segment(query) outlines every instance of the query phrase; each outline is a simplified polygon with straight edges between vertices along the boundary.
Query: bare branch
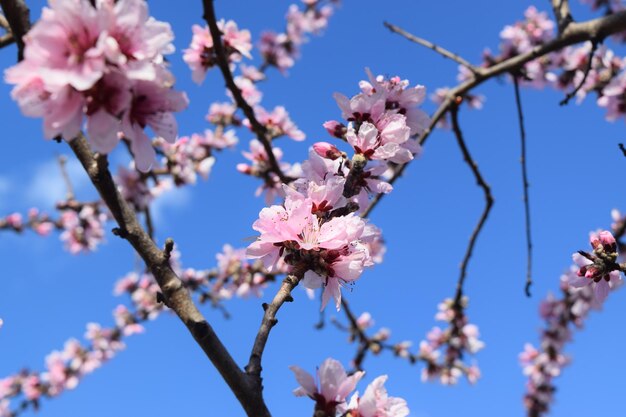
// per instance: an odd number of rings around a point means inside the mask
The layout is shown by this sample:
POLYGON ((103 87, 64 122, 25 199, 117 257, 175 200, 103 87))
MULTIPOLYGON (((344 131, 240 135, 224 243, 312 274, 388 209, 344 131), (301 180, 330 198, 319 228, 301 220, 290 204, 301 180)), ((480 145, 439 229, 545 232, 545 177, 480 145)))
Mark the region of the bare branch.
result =
POLYGON ((271 140, 272 139, 266 127, 259 122, 256 117, 253 109, 243 97, 242 93, 235 83, 231 72, 226 54, 221 38, 221 32, 217 25, 216 16, 213 4, 213 0, 203 0, 204 10, 204 17, 209 27, 212 38, 217 59, 217 63, 221 71, 227 87, 232 94, 237 105, 243 112, 250 122, 252 129, 263 146, 268 156, 268 160, 272 171, 278 176, 283 183, 287 183, 290 179, 284 175, 277 161, 272 149, 271 140))
POLYGON ((476 67, 457 54, 451 52, 446 49, 435 44, 425 39, 416 36, 408 32, 397 26, 387 22, 384 22, 384 26, 388 28, 389 30, 402 36, 408 40, 426 47, 438 53, 444 57, 452 60, 465 67, 474 73, 478 73, 481 69, 476 67))
POLYGON ((462 152, 464 160, 468 165, 473 173, 477 183, 483 190, 485 201, 485 206, 477 224, 470 237, 466 251, 460 267, 460 273, 456 289, 455 302, 455 306, 460 307, 463 293, 463 288, 467 267, 472 254, 478 236, 484 226, 494 202, 489 185, 485 181, 476 163, 469 152, 461 131, 458 120, 458 114, 459 106, 456 104, 450 108, 452 128, 459 146, 462 152))
POLYGON ((293 298, 290 292, 297 286, 301 279, 301 277, 294 275, 288 275, 283 281, 278 291, 270 304, 263 303, 263 307, 265 311, 258 333, 255 339, 248 364, 245 369, 248 375, 252 375, 260 384, 260 377, 262 369, 262 356, 271 330, 277 323, 276 315, 278 311, 285 302, 292 302, 293 298))
POLYGON ((14 37, 13 37, 12 33, 7 33, 1 36, 0 37, 0 49, 9 45, 13 44, 15 41, 14 37))
POLYGON ((18 48, 18 61, 22 61, 24 47, 23 36, 27 33, 30 28, 30 11, 23 0, 0 0, 0 6, 1 6, 18 48))
POLYGON ((141 226, 134 212, 120 194, 109 171, 106 156, 93 154, 84 136, 81 135, 68 143, 86 171, 91 181, 108 207, 119 226, 118 234, 129 242, 141 257, 154 276, 163 293, 165 303, 173 309, 232 390, 249 416, 270 416, 264 403, 260 392, 254 388, 245 374, 235 362, 212 328, 195 305, 183 283, 170 266, 168 253, 159 249, 141 226))
MULTIPOLYGON (((512 57, 490 67, 482 70, 472 78, 449 90, 447 98, 441 104, 432 116, 429 127, 420 135, 419 140, 420 145, 424 145, 438 122, 450 109, 456 97, 462 97, 471 90, 490 79, 507 72, 514 72, 528 62, 552 52, 559 50, 565 47, 586 41, 595 40, 599 42, 608 36, 618 32, 626 30, 626 9, 606 16, 579 23, 575 22, 570 23, 560 36, 553 40, 542 45, 537 46, 528 52, 512 57)), ((363 217, 367 217, 383 198, 384 194, 378 194, 363 213, 363 217)), ((392 184, 400 177, 408 165, 407 163, 398 167, 388 182, 392 184)))
POLYGON ((525 290, 526 296, 531 297, 530 289, 532 282, 532 250, 531 227, 529 200, 529 194, 528 190, 529 186, 528 180, 526 158, 526 138, 520 92, 519 91, 519 83, 517 77, 514 77, 514 84, 515 98, 520 129, 521 151, 520 161, 522 168, 522 173, 524 196, 525 222, 527 250, 527 266, 525 290))
POLYGON ((552 7, 557 25, 559 34, 563 32, 563 31, 573 20, 570 9, 568 0, 551 0, 552 7))
POLYGON ((0 14, 0 26, 8 32, 11 30, 8 22, 6 18, 3 14, 0 14))

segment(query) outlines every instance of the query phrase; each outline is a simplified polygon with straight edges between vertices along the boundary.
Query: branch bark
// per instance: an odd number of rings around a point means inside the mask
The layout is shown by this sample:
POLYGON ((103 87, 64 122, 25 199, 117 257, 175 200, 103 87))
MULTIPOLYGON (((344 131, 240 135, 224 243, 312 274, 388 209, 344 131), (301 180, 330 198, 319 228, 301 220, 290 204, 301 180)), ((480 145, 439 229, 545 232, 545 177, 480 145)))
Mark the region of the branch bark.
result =
POLYGON ((254 342, 248 365, 246 367, 246 372, 257 380, 260 385, 261 381, 262 361, 262 356, 271 330, 277 323, 276 315, 278 311, 285 302, 292 302, 293 298, 290 292, 297 286, 301 279, 301 277, 294 275, 288 275, 283 281, 276 295, 270 304, 263 303, 263 307, 265 311, 260 328, 254 342))
POLYGON ((172 241, 165 250, 160 250, 142 227, 133 210, 123 198, 117 188, 109 171, 106 156, 93 154, 85 137, 81 135, 68 143, 79 160, 103 200, 109 208, 119 227, 116 233, 128 241, 142 258, 154 276, 163 293, 167 306, 171 308, 183 322, 199 345, 227 383, 249 416, 266 416, 270 415, 259 391, 253 385, 248 377, 235 362, 210 325, 196 306, 183 283, 170 266, 169 255, 173 245, 172 241))
POLYGON ((23 36, 27 33, 30 28, 30 11, 23 0, 0 0, 0 6, 1 6, 18 48, 18 61, 23 60, 23 55, 24 45, 23 36))

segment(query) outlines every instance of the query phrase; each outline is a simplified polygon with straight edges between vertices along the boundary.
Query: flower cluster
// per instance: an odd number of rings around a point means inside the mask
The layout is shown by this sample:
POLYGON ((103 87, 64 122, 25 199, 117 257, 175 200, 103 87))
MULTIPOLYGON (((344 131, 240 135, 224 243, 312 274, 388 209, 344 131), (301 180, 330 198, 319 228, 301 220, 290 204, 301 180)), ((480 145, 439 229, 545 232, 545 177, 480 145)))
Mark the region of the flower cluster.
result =
POLYGON ((173 35, 169 24, 157 21, 149 16, 146 2, 142 0, 104 0, 93 3, 88 0, 58 0, 50 3, 50 7, 44 9, 41 18, 25 37, 24 60, 4 73, 6 81, 15 86, 11 94, 26 116, 43 118, 45 138, 62 136, 69 141, 79 135, 85 118, 87 135, 93 149, 102 153, 109 153, 122 138, 128 141, 138 169, 146 172, 155 160, 155 152, 144 129, 148 125, 155 134, 172 143, 177 137, 177 125, 172 113, 183 110, 189 103, 185 94, 172 90, 174 79, 166 66, 163 55, 173 52, 173 35))
POLYGON ((328 20, 333 12, 332 3, 321 7, 322 0, 303 0, 305 6, 303 11, 295 3, 289 7, 286 18, 287 22, 286 31, 282 33, 278 33, 271 31, 266 31, 262 33, 258 48, 265 62, 263 66, 273 66, 283 72, 290 68, 295 64, 295 60, 299 55, 299 49, 302 44, 306 42, 308 34, 319 34, 328 24, 328 20))
POLYGON ((226 148, 232 148, 238 143, 238 139, 235 134, 234 130, 224 131, 218 127, 215 131, 206 129, 203 134, 193 134, 189 136, 180 137, 178 141, 174 144, 170 144, 164 141, 157 141, 156 144, 163 154, 162 163, 166 170, 171 176, 175 184, 179 186, 186 184, 196 184, 198 174, 204 179, 207 180, 215 161, 215 151, 220 151, 226 148))
POLYGON ((21 213, 12 213, 0 219, 0 230, 11 230, 19 233, 23 232, 27 228, 31 229, 41 236, 47 236, 53 229, 63 229, 63 225, 58 221, 52 220, 49 215, 42 213, 36 208, 32 208, 28 211, 28 215, 25 221, 21 213))
POLYGON ((103 227, 108 218, 106 214, 102 212, 99 204, 70 204, 62 212, 59 220, 61 227, 64 231, 61 233, 60 237, 68 251, 73 254, 93 251, 104 240, 105 232, 103 227))
MULTIPOLYGON (((67 340, 63 351, 53 351, 46 359, 46 370, 42 372, 29 371, 25 370, 0 380, 0 417, 13 417, 15 411, 10 408, 11 400, 21 395, 24 399, 19 408, 30 406, 37 408, 42 397, 54 397, 76 387, 83 377, 99 368, 125 347, 123 338, 144 332, 143 322, 155 319, 168 308, 159 301, 160 288, 150 273, 139 273, 132 272, 117 281, 114 288, 114 295, 128 295, 132 305, 132 310, 124 305, 118 305, 113 311, 115 326, 106 329, 97 323, 88 323, 85 338, 89 343, 82 343, 74 339, 67 340)), ((188 289, 196 295, 201 303, 209 301, 215 306, 221 301, 236 296, 241 297, 260 296, 267 283, 274 280, 274 275, 266 271, 260 263, 249 264, 246 259, 244 249, 235 249, 225 244, 223 253, 217 255, 217 267, 206 271, 196 270, 191 268, 183 269, 178 261, 179 253, 174 251, 170 260, 172 266, 188 289)), ((284 273, 279 264, 276 274, 284 273)))
POLYGON ((608 231, 601 231, 598 233, 591 233, 590 238, 590 242, 593 249, 593 253, 588 253, 584 251, 579 251, 573 254, 573 260, 579 267, 575 277, 570 277, 568 282, 574 288, 591 287, 593 291, 595 304, 601 305, 607 297, 610 290, 615 288, 623 283, 620 270, 620 266, 616 262, 618 256, 617 249, 617 243, 613 235, 608 231))
POLYGON ((397 397, 390 397, 384 386, 388 375, 378 376, 366 389, 361 397, 357 391, 347 402, 348 395, 355 389, 357 384, 364 376, 364 372, 357 372, 348 376, 341 363, 331 358, 327 358, 317 370, 317 383, 313 376, 297 366, 289 367, 294 373, 297 381, 301 386, 294 390, 295 396, 307 396, 315 401, 315 415, 357 417, 403 417, 409 415, 409 410, 404 399, 397 397))
POLYGON ((349 99, 338 92, 334 96, 342 112, 342 117, 350 123, 347 128, 341 123, 337 121, 328 121, 324 125, 331 135, 345 138, 358 154, 362 154, 369 160, 379 160, 404 163, 412 159, 414 154, 419 153, 421 147, 409 136, 421 134, 427 128, 430 121, 428 116, 417 107, 423 102, 426 92, 424 87, 420 85, 409 87, 409 82, 396 76, 388 79, 380 75, 375 77, 367 70, 369 81, 360 81, 361 92, 349 99))
MULTIPOLYGON (((189 48, 184 51, 183 59, 189 66, 192 71, 192 80, 200 85, 203 81, 208 70, 217 64, 217 60, 214 48, 214 42, 210 32, 208 26, 202 27, 198 25, 192 25, 193 36, 189 48)), ((222 40, 227 58, 229 62, 240 62, 243 56, 251 58, 250 52, 252 48, 250 31, 246 30, 239 30, 236 23, 232 20, 226 21, 222 20, 216 23, 222 35, 222 40)))
MULTIPOLYGON (((0 416, 9 417, 14 415, 9 407, 11 398, 23 395, 22 409, 31 404, 36 410, 42 397, 56 397, 65 391, 76 388, 82 378, 99 368, 106 362, 114 357, 117 353, 126 347, 120 339, 124 336, 143 331, 142 327, 135 323, 129 324, 125 323, 113 328, 103 328, 95 323, 88 323, 85 335, 88 344, 83 344, 75 339, 71 339, 66 342, 63 351, 54 351, 46 357, 46 370, 42 373, 24 370, 15 375, 0 380, 0 416)), ((121 317, 118 312, 116 322, 121 317)), ((117 311, 122 311, 119 307, 117 311)))
MULTIPOLYGON (((489 67, 517 55, 527 53, 537 46, 554 39, 555 24, 548 16, 547 12, 539 12, 534 6, 530 6, 524 13, 525 20, 517 22, 513 25, 507 25, 500 33, 501 42, 499 55, 495 56, 488 49, 483 52, 483 66, 489 67)), ((520 79, 522 83, 535 87, 540 88, 554 81, 554 75, 551 71, 554 67, 554 63, 559 54, 548 54, 527 63, 519 70, 521 76, 520 79)))
MULTIPOLYGON (((626 61, 604 45, 597 47, 589 41, 579 46, 569 47, 542 56, 525 64, 515 76, 524 84, 536 88, 548 86, 567 92, 568 96, 561 104, 567 103, 571 95, 575 95, 579 103, 590 93, 597 93, 597 105, 607 110, 606 119, 612 121, 626 116, 626 75, 625 71, 626 61)), ((517 55, 529 52, 534 48, 554 39, 555 23, 550 20, 546 12, 539 12, 533 6, 525 11, 525 20, 505 27, 501 34, 500 54, 494 57, 488 49, 484 54, 483 67, 489 67, 517 55)), ((594 8, 605 7, 610 12, 623 9, 621 2, 607 1, 588 1, 594 8)), ((617 34, 618 41, 623 41, 624 34, 617 34)), ((471 75, 466 72, 465 78, 471 75)), ((460 72, 460 78, 464 77, 460 72)))
POLYGON ((427 363, 422 373, 422 381, 431 380, 438 378, 444 385, 455 384, 462 375, 466 376, 469 382, 474 383, 480 376, 480 370, 476 365, 468 366, 463 363, 463 357, 465 353, 475 354, 483 348, 484 344, 479 338, 479 331, 476 325, 469 323, 464 311, 467 307, 468 297, 464 297, 458 302, 448 298, 438 305, 439 312, 435 315, 435 319, 449 323, 449 328, 445 330, 435 326, 427 335, 426 340, 420 342, 420 348, 419 357, 427 363))
MULTIPOLYGON (((572 341, 573 328, 582 328, 585 320, 591 311, 601 309, 609 292, 619 287, 622 282, 619 270, 612 270, 619 265, 613 265, 617 258, 617 243, 613 235, 608 230, 590 234, 590 239, 594 254, 588 254, 581 251, 572 255, 577 265, 573 265, 560 278, 561 299, 550 295, 540 304, 539 314, 545 321, 545 327, 542 331, 539 349, 527 343, 519 357, 524 373, 528 378, 524 403, 530 414, 540 415, 549 411, 555 390, 553 379, 561 374, 562 369, 570 363, 570 358, 564 354, 565 343, 572 341)), ((622 216, 615 209, 612 214, 614 218, 613 232, 620 236, 624 233, 622 216)))
POLYGON ((270 272, 280 259, 290 267, 290 272, 300 277, 304 286, 311 289, 323 287, 322 309, 332 297, 338 310, 340 306, 341 294, 340 289, 342 285, 355 281, 359 278, 365 267, 374 265, 368 247, 361 239, 365 230, 365 222, 349 210, 349 205, 342 193, 344 188, 345 178, 338 176, 330 176, 326 179, 318 182, 304 179, 295 182, 294 187, 284 186, 286 197, 284 205, 276 205, 263 209, 253 228, 261 234, 258 239, 247 248, 248 257, 261 259, 270 272))

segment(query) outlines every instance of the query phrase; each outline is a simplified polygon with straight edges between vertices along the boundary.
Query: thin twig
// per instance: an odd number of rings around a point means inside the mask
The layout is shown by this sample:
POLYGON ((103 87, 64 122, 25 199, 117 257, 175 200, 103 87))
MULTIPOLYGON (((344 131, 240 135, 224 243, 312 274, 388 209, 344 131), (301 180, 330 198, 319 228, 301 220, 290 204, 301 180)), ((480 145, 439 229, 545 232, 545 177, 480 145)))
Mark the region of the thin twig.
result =
POLYGON ((237 105, 243 112, 248 119, 252 128, 258 139, 262 144, 267 154, 271 170, 276 174, 283 183, 291 181, 282 171, 273 152, 271 142, 271 137, 266 127, 259 122, 256 117, 253 109, 243 97, 241 90, 235 83, 221 38, 222 34, 217 25, 216 16, 213 3, 213 0, 203 0, 204 10, 204 18, 208 24, 213 41, 216 56, 218 65, 221 71, 227 87, 232 94, 237 105))
MULTIPOLYGON (((626 30, 626 9, 610 15, 582 22, 573 22, 566 27, 559 37, 542 45, 537 46, 525 53, 510 58, 482 70, 472 78, 449 90, 447 96, 432 116, 429 126, 418 138, 419 145, 424 145, 438 122, 450 109, 456 97, 462 97, 467 93, 484 82, 504 73, 514 72, 528 62, 545 55, 571 45, 594 39, 599 42, 608 36, 618 32, 626 30)), ((367 217, 383 198, 385 194, 378 194, 363 213, 363 217, 367 217)), ((392 184, 402 175, 409 163, 398 166, 388 182, 392 184)))
POLYGON ((410 41, 426 47, 440 54, 445 58, 450 59, 467 68, 473 73, 478 73, 481 69, 476 67, 460 56, 444 48, 425 39, 416 36, 408 32, 397 26, 387 22, 384 22, 384 26, 388 28, 389 30, 402 36, 410 41))
POLYGON ((625 157, 626 157, 626 148, 623 143, 619 143, 618 146, 619 148, 622 152, 625 157))
POLYGON ((463 135, 458 122, 458 114, 459 106, 456 104, 450 108, 452 128, 459 146, 463 155, 464 161, 468 164, 476 180, 478 186, 482 188, 485 200, 485 206, 476 226, 471 234, 465 254, 460 267, 460 273, 456 288, 455 301, 455 305, 460 305, 463 293, 463 287, 466 276, 467 268, 470 259, 478 236, 484 226, 494 202, 490 187, 484 179, 479 169, 477 164, 471 155, 464 140, 463 135))
POLYGON ((562 33, 565 28, 571 23, 573 22, 573 18, 572 18, 568 0, 551 0, 552 7, 557 25, 559 33, 562 33))
POLYGON ((525 224, 527 249, 527 265, 525 291, 526 294, 529 298, 531 296, 530 289, 532 282, 532 250, 531 227, 530 209, 529 202, 529 187, 527 171, 526 156, 526 138, 521 100, 518 78, 515 76, 513 77, 514 83, 515 98, 520 131, 521 147, 521 154, 520 161, 522 168, 522 173, 524 196, 525 224))
POLYGON ((300 283, 301 277, 290 274, 283 281, 278 291, 270 304, 263 303, 263 307, 265 311, 261 324, 253 345, 248 364, 245 368, 248 375, 252 375, 260 383, 260 377, 262 369, 262 356, 271 330, 277 323, 276 315, 278 311, 285 302, 292 302, 293 298, 290 292, 300 283))
POLYGON ((18 61, 22 61, 24 48, 23 36, 27 33, 30 28, 30 11, 23 0, 0 0, 0 4, 9 27, 10 27, 14 39, 17 44, 18 54, 18 61))
POLYGON ((574 97, 575 97, 578 92, 584 85, 592 67, 593 59, 595 53, 598 47, 598 42, 592 40, 592 46, 588 56, 588 60, 587 65, 585 69, 584 74, 582 79, 578 85, 574 90, 567 94, 563 100, 561 100, 559 104, 562 106, 566 105, 574 97))
POLYGON ((369 347, 371 342, 367 335, 365 333, 358 325, 356 315, 352 311, 345 297, 342 297, 341 304, 344 312, 350 323, 350 331, 352 335, 357 337, 359 342, 359 346, 353 360, 354 368, 355 371, 363 370, 362 364, 366 356, 370 349, 369 347))
POLYGON ((5 16, 1 13, 0 14, 0 27, 2 27, 5 31, 10 32, 11 29, 9 24, 5 16))
POLYGON ((1 36, 0 37, 0 48, 3 48, 14 43, 15 41, 14 37, 13 37, 12 33, 7 33, 1 36))
POLYGON ((61 173, 66 186, 66 200, 74 200, 75 196, 72 184, 66 168, 67 161, 67 157, 63 155, 58 155, 58 161, 61 173))

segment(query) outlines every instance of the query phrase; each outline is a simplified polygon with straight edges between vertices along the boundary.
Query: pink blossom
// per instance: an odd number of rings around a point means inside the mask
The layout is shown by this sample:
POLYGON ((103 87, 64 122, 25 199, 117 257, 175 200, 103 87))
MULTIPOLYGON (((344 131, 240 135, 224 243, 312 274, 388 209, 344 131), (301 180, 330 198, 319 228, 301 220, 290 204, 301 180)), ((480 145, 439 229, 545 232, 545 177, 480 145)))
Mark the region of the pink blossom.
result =
MULTIPOLYGON (((217 59, 215 55, 214 42, 208 27, 202 27, 198 25, 192 25, 193 36, 189 48, 184 51, 183 59, 189 66, 192 71, 192 77, 193 81, 199 84, 204 80, 207 70, 217 64, 217 59)), ((222 34, 222 40, 226 54, 230 62, 240 62, 242 55, 251 58, 250 52, 252 48, 251 41, 251 36, 249 30, 239 30, 236 23, 231 20, 225 22, 223 19, 217 22, 218 27, 222 34)))
POLYGON ((359 397, 357 393, 352 397, 348 406, 349 410, 347 415, 354 417, 404 417, 410 414, 405 400, 401 398, 388 396, 387 391, 384 386, 388 376, 383 375, 378 377, 367 387, 363 396, 359 397))
POLYGON ((334 413, 336 406, 344 402, 349 394, 355 389, 357 383, 363 377, 364 372, 358 371, 349 377, 341 363, 331 358, 327 358, 317 370, 317 375, 318 383, 314 380, 313 376, 297 366, 290 366, 300 386, 293 391, 296 396, 307 396, 316 401, 316 409, 325 410, 330 413, 334 413))
MULTIPOLYGON (((289 114, 283 106, 278 106, 270 113, 260 106, 256 106, 254 109, 256 117, 261 124, 265 126, 269 134, 273 139, 284 135, 288 136, 297 141, 301 141, 305 139, 305 134, 299 130, 293 121, 289 118, 289 114)), ((249 120, 245 119, 242 123, 247 127, 251 128, 249 120)))

